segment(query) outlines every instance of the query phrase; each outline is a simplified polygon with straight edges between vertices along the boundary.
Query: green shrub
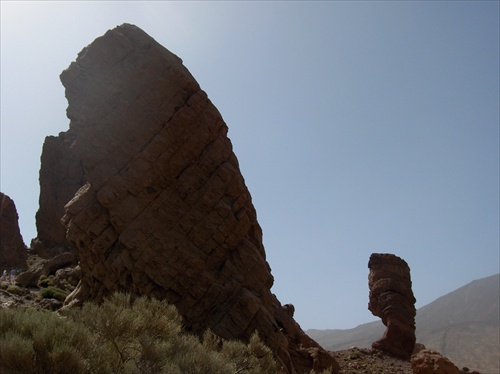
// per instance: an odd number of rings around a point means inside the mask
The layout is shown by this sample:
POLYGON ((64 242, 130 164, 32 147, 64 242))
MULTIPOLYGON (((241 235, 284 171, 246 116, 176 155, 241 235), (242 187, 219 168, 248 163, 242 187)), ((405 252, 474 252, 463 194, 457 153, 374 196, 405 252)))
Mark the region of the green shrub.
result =
POLYGON ((201 373, 278 373, 277 367, 270 350, 260 340, 255 333, 247 344, 237 341, 225 341, 208 331, 201 341, 195 336, 184 333, 182 329, 182 321, 175 307, 164 302, 141 297, 133 301, 126 294, 116 294, 99 306, 92 303, 85 303, 80 309, 74 308, 63 312, 63 317, 51 312, 30 310, 0 310, 0 372, 20 372, 29 374, 42 372, 59 373, 169 373, 201 373))
POLYGON ((145 298, 139 298, 132 304, 129 295, 117 294, 99 306, 93 303, 85 303, 81 309, 74 309, 67 312, 69 317, 84 324, 93 332, 100 336, 100 344, 109 348, 110 355, 109 360, 114 371, 119 372, 125 370, 133 372, 142 367, 149 367, 152 372, 159 371, 165 362, 164 352, 173 349, 171 343, 181 331, 181 320, 174 307, 156 300, 149 301, 145 298))
POLYGON ((85 303, 81 310, 73 310, 69 311, 72 318, 83 323, 91 330, 99 334, 102 344, 106 344, 112 353, 110 360, 114 371, 125 372, 166 373, 258 373, 277 372, 276 365, 271 351, 261 343, 257 335, 253 336, 248 345, 235 341, 222 342, 221 346, 212 342, 219 340, 214 334, 207 332, 202 343, 197 337, 183 333, 182 320, 175 307, 163 301, 141 297, 132 302, 129 295, 117 294, 99 306, 92 303, 85 303))
POLYGON ((256 331, 251 337, 249 343, 246 345, 240 341, 224 341, 222 346, 221 353, 229 362, 233 363, 236 368, 235 372, 240 373, 250 373, 254 374, 265 373, 276 373, 277 369, 272 352, 268 347, 263 344, 256 331))
POLYGON ((41 275, 39 278, 37 285, 40 288, 45 288, 53 285, 52 279, 48 277, 45 275, 41 275))
POLYGON ((17 286, 13 285, 9 285, 7 288, 7 292, 17 295, 22 295, 26 294, 26 291, 23 289, 17 286))
POLYGON ((40 294, 41 298, 45 298, 48 299, 50 298, 55 299, 63 302, 70 292, 62 290, 56 287, 49 286, 49 287, 41 289, 40 294))
POLYGON ((90 373, 94 372, 105 373, 111 373, 109 368, 101 353, 101 349, 96 348, 97 339, 81 324, 63 319, 54 313, 32 309, 19 309, 0 309, 0 372, 33 374, 38 373, 90 373))

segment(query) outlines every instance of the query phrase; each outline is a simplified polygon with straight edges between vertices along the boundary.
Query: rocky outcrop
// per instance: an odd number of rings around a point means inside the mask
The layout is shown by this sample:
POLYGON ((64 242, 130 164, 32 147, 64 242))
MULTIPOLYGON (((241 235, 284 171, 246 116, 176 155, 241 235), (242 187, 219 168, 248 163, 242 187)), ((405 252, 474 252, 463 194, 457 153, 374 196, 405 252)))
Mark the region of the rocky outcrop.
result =
POLYGON ((37 256, 33 256, 29 268, 18 276, 16 280, 17 284, 26 287, 33 287, 37 285, 39 278, 43 275, 47 276, 55 274, 59 270, 67 267, 76 265, 76 256, 70 252, 63 252, 49 259, 38 258, 37 256))
MULTIPOLYGON (((71 120, 69 133, 59 135, 59 146, 67 140, 68 160, 60 163, 73 169, 67 180, 86 182, 65 207, 64 223, 68 242, 76 249, 81 269, 81 282, 66 301, 66 306, 77 305, 86 300, 100 301, 115 291, 125 291, 165 300, 176 305, 189 331, 201 333, 208 328, 223 338, 247 340, 256 329, 285 370, 291 373, 330 368, 337 373, 338 366, 333 357, 305 334, 293 318, 292 306, 283 307, 271 291, 273 280, 262 242, 262 234, 250 196, 227 134, 228 129, 220 114, 179 59, 137 27, 125 24, 109 31, 83 50, 61 77, 68 101, 67 116, 71 120)), ((54 179, 65 181, 64 166, 54 179)), ((61 242, 59 233, 53 242, 61 242)))
POLYGON ((416 313, 415 304, 416 300, 413 294, 409 266, 404 260, 392 254, 383 254, 374 253, 370 257, 368 266, 370 270, 369 277, 369 286, 370 292, 368 309, 376 316, 380 317, 387 328, 382 338, 372 344, 372 348, 381 350, 403 359, 409 359, 413 353, 416 341, 415 334, 415 317, 416 313))
POLYGON ((64 207, 73 197, 78 189, 85 183, 83 170, 75 153, 71 151, 70 147, 73 143, 74 137, 71 130, 61 133, 57 137, 51 136, 46 137, 42 151, 39 178, 40 187, 39 208, 36 214, 37 237, 32 242, 32 247, 39 256, 49 258, 57 254, 49 249, 55 248, 61 248, 60 252, 69 246, 66 240, 66 229, 61 220, 64 214, 64 207))
POLYGON ((19 219, 16 207, 13 200, 8 196, 1 192, 0 193, 0 273, 4 270, 9 270, 9 268, 26 268, 27 250, 20 232, 19 225, 19 219))
POLYGON ((432 350, 424 349, 412 356, 411 359, 412 370, 413 374, 459 374, 460 372, 458 368, 447 358, 443 356, 439 353, 432 350))

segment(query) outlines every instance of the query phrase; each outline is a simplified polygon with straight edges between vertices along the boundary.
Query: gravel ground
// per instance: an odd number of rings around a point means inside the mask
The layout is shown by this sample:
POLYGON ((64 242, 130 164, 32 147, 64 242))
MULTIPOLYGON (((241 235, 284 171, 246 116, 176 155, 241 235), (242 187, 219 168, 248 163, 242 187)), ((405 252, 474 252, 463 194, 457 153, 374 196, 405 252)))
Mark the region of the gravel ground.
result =
POLYGON ((334 355, 341 368, 340 374, 412 374, 411 363, 408 361, 400 360, 376 350, 368 349, 364 349, 353 347, 351 349, 333 352, 334 355))

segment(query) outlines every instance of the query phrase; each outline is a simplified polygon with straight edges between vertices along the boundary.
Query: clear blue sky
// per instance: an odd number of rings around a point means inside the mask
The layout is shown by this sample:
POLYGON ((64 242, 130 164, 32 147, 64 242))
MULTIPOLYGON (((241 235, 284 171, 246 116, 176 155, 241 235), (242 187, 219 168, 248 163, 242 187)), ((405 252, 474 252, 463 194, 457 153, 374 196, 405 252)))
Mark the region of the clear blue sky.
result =
POLYGON ((264 243, 275 280, 273 291, 282 302, 296 305, 296 318, 303 328, 349 328, 375 319, 368 310, 367 261, 372 252, 393 252, 409 262, 418 308, 473 280, 499 273, 499 1, 431 1, 241 2, 72 2, 1 2, 1 190, 13 198, 18 208, 22 233, 27 244, 36 236, 34 220, 39 194, 39 161, 44 137, 68 130, 69 121, 64 114, 67 104, 58 75, 74 60, 81 49, 109 29, 125 22, 136 24, 181 58, 224 117, 231 139, 264 232, 264 243))

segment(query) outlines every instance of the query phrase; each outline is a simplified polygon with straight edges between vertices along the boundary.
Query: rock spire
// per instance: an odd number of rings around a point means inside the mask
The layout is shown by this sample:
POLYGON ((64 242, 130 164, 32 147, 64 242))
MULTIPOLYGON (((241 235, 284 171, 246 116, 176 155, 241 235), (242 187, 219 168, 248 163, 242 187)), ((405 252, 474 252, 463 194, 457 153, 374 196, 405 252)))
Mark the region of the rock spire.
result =
POLYGON ((12 268, 26 268, 27 250, 20 232, 18 220, 19 219, 16 207, 13 200, 5 194, 0 191, 0 275, 4 270, 8 270, 12 268))
MULTIPOLYGON (((338 366, 333 357, 305 334, 293 318, 289 307, 284 308, 271 290, 273 280, 262 242, 262 233, 252 201, 227 134, 228 129, 220 114, 178 57, 163 47, 138 27, 126 23, 107 32, 81 51, 76 60, 61 75, 68 102, 67 115, 70 120, 70 130, 51 140, 62 159, 55 179, 68 182, 69 202, 65 203, 63 222, 67 241, 76 251, 81 269, 81 282, 65 303, 69 306, 88 300, 100 301, 117 290, 154 297, 175 304, 184 318, 186 329, 201 334, 207 327, 223 338, 248 339, 256 329, 286 371, 291 373, 330 368, 337 372, 338 366)), ((59 243, 61 239, 59 232, 55 238, 46 238, 59 243)))
POLYGON ((387 328, 382 338, 372 344, 373 348, 381 350, 403 359, 410 359, 414 349, 416 340, 415 333, 415 320, 416 310, 414 305, 416 300, 413 294, 409 266, 404 260, 392 254, 385 254, 373 253, 369 260, 368 266, 370 270, 369 275, 369 286, 370 292, 368 309, 376 316, 380 317, 387 328))

